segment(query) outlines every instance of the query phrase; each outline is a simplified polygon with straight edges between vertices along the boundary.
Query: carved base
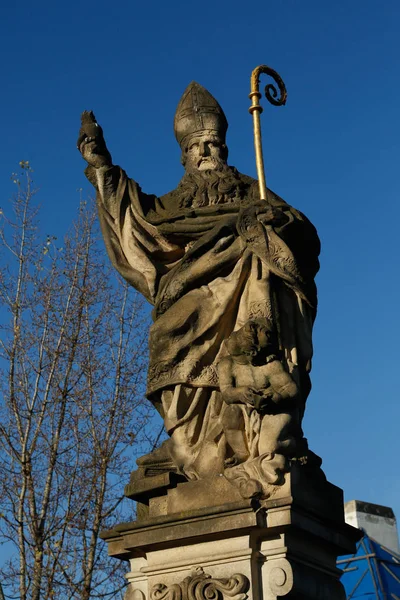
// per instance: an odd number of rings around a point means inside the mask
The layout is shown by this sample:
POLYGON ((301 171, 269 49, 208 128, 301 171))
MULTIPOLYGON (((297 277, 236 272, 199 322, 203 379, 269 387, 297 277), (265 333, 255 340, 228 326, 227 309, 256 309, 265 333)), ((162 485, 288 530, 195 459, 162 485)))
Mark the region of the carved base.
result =
POLYGON ((311 477, 308 471, 295 464, 273 497, 260 503, 254 500, 238 499, 236 489, 226 479, 181 483, 164 490, 164 513, 139 521, 119 525, 102 536, 108 543, 110 555, 130 562, 129 583, 126 600, 246 600, 274 600, 279 597, 313 600, 343 600, 345 596, 336 564, 337 555, 353 553, 360 531, 344 524, 342 491, 322 478, 311 477))

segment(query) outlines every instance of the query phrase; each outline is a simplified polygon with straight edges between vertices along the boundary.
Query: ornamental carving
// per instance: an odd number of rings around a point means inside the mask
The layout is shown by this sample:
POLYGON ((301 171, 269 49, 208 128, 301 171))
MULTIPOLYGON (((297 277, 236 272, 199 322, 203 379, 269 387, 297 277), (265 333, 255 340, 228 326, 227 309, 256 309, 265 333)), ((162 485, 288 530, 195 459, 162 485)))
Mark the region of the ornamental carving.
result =
POLYGON ((247 577, 240 573, 232 575, 229 579, 218 579, 214 578, 209 574, 205 573, 202 567, 196 567, 182 582, 168 585, 161 583, 154 585, 150 593, 150 600, 224 600, 228 599, 233 600, 246 600, 248 596, 247 593, 250 587, 250 583, 247 577))

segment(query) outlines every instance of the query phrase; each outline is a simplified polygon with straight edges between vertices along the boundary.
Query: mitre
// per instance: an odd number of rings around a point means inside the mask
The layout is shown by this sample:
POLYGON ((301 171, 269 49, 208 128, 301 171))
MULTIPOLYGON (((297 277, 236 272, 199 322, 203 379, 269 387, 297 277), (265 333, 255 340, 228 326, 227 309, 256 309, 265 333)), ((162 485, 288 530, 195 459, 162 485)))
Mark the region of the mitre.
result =
POLYGON ((174 132, 177 140, 182 148, 191 136, 200 134, 206 130, 212 134, 218 136, 221 141, 225 143, 225 137, 228 125, 225 115, 221 107, 214 97, 201 85, 193 81, 185 90, 180 100, 176 110, 174 121, 174 132))

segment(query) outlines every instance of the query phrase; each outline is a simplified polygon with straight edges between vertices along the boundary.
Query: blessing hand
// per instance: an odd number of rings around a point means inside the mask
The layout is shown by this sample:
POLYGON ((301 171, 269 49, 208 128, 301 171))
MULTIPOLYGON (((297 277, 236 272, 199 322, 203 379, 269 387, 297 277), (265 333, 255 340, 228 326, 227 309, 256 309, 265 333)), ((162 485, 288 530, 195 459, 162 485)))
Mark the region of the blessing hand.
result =
POLYGON ((112 165, 112 159, 105 142, 102 127, 98 124, 92 111, 83 111, 81 118, 81 126, 77 143, 77 147, 88 164, 96 168, 112 165))

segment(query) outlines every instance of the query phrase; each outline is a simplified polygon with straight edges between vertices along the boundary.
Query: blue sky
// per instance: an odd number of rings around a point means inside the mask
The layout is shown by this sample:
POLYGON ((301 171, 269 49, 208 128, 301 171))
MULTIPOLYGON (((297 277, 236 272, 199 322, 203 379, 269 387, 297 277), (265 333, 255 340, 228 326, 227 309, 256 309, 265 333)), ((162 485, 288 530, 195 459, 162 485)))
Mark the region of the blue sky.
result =
POLYGON ((392 506, 400 519, 400 481, 398 461, 400 410, 398 343, 399 338, 400 146, 399 98, 400 94, 400 3, 396 0, 335 0, 280 0, 252 3, 238 1, 206 3, 184 1, 49 2, 29 3, 24 0, 3 6, 0 33, 2 68, 0 173, 1 205, 13 193, 10 175, 20 160, 29 160, 33 166, 43 208, 43 234, 61 235, 76 213, 79 200, 78 188, 92 192, 83 175, 84 164, 75 147, 81 110, 93 109, 104 130, 115 164, 119 164, 149 192, 161 194, 175 187, 182 174, 179 149, 172 132, 173 113, 184 89, 193 78, 209 89, 222 105, 229 120, 228 142, 231 162, 243 172, 255 176, 251 119, 247 111, 250 73, 257 64, 267 63, 281 74, 289 90, 286 108, 266 107, 262 116, 267 182, 271 188, 314 221, 322 240, 321 271, 317 278, 320 305, 315 330, 315 356, 312 375, 313 385, 303 426, 313 450, 322 456, 327 477, 345 490, 345 496, 392 506))

